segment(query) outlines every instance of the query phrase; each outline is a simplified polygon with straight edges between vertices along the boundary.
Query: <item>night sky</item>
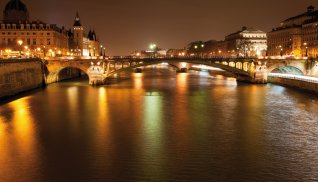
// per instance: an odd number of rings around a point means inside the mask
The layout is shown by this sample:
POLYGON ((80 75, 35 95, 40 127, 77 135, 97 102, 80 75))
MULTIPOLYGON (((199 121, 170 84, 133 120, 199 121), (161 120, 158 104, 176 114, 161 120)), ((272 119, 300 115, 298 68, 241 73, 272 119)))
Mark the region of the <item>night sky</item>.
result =
MULTIPOLYGON (((40 20, 69 28, 72 24, 76 11, 78 10, 82 19, 82 23, 87 29, 94 28, 101 42, 106 45, 108 55, 128 55, 132 50, 146 49, 150 43, 156 43, 162 48, 181 48, 191 41, 200 40, 209 40, 213 39, 220 40, 226 35, 238 30, 243 26, 253 27, 265 31, 269 31, 274 27, 278 26, 279 22, 287 18, 304 12, 309 4, 318 7, 318 0, 224 0, 220 1, 214 0, 21 0, 27 5, 32 20, 40 20)), ((1 11, 9 0, 1 0, 0 3, 1 11)))

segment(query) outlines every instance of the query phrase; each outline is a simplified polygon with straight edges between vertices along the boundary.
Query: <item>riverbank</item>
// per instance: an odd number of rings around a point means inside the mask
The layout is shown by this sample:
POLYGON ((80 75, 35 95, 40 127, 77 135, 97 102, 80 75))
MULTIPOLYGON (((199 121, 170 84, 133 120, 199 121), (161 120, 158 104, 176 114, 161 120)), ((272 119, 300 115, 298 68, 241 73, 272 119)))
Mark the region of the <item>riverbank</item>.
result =
POLYGON ((314 93, 318 93, 318 84, 314 82, 307 81, 294 79, 288 78, 279 77, 269 76, 268 79, 268 83, 271 83, 280 85, 288 87, 297 88, 295 89, 303 90, 314 93))
POLYGON ((16 60, 4 61, 0 62, 0 99, 10 97, 18 94, 24 92, 38 88, 42 87, 45 83, 43 73, 41 60, 37 59, 30 60, 16 60))

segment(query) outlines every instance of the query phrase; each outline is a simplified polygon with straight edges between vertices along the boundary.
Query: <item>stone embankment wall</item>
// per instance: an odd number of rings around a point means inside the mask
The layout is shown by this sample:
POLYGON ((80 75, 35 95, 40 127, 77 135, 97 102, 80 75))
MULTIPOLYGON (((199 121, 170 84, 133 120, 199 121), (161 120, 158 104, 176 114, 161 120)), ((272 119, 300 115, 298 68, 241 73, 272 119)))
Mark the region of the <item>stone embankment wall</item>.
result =
POLYGON ((15 95, 19 93, 41 87, 43 86, 44 80, 42 68, 42 64, 41 60, 36 59, 32 60, 0 60, 0 98, 2 98, 15 95))
POLYGON ((316 83, 307 82, 298 80, 284 78, 272 77, 269 76, 268 78, 268 82, 271 83, 287 86, 299 89, 305 90, 311 92, 318 93, 318 84, 316 83))

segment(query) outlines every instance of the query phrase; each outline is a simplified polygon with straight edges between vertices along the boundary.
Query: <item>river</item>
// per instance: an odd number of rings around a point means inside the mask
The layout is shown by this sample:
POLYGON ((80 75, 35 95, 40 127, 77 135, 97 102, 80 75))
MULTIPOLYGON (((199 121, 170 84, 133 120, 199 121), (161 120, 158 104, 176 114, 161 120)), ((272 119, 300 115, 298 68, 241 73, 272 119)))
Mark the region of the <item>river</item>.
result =
POLYGON ((52 84, 47 87, 1 103, 0 108, 0 182, 73 182, 126 181, 245 181, 299 182, 318 181, 318 96, 272 84, 262 85, 239 84, 233 79, 220 76, 213 77, 206 72, 176 73, 167 69, 149 68, 143 73, 135 73, 129 78, 113 82, 109 85, 98 87, 90 87, 87 80, 74 80, 52 84))

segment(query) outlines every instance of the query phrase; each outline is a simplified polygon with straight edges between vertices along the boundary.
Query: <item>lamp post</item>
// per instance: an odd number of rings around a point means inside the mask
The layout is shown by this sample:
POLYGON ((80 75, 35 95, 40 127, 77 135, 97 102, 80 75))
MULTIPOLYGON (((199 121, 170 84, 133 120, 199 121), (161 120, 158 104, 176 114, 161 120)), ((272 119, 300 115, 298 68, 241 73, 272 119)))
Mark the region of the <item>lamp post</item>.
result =
POLYGON ((103 56, 103 45, 100 45, 100 56, 103 56))
POLYGON ((23 41, 22 40, 18 40, 17 42, 19 46, 19 52, 21 58, 22 47, 23 41))
POLYGON ((306 42, 304 43, 305 49, 305 57, 308 57, 308 47, 306 42))
POLYGON ((280 51, 280 55, 282 58, 283 54, 283 48, 281 48, 280 51))
POLYGON ((278 49, 280 57, 281 56, 283 55, 282 51, 283 51, 282 45, 279 45, 278 49))

